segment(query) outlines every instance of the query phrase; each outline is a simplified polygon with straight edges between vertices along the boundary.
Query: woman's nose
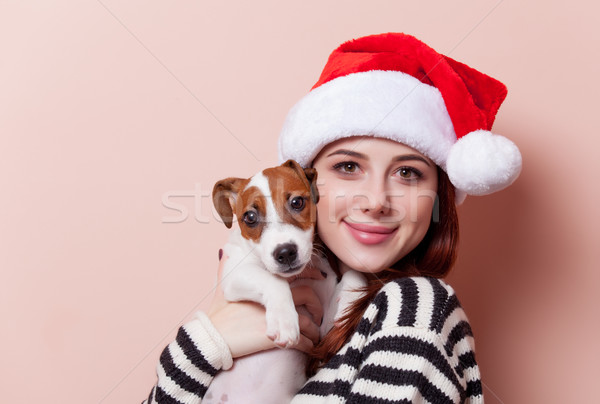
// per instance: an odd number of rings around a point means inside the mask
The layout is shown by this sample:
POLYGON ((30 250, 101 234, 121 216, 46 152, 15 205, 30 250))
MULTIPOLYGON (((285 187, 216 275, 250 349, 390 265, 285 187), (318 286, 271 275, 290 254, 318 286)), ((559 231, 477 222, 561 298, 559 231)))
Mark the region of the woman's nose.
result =
POLYGON ((355 196, 358 208, 365 213, 380 215, 384 215, 388 213, 391 207, 388 192, 384 181, 369 180, 365 183, 361 193, 356 195, 355 196))

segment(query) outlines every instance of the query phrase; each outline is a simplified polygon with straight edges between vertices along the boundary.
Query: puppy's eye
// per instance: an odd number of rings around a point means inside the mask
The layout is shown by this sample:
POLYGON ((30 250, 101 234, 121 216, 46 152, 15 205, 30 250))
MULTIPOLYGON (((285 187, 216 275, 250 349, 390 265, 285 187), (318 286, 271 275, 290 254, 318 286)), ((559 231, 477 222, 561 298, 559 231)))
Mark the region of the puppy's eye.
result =
POLYGON ((290 205, 293 210, 300 211, 304 208, 305 204, 305 201, 303 197, 298 197, 291 198, 290 205))
POLYGON ((250 227, 255 227, 258 223, 258 213, 255 211, 250 210, 250 211, 245 212, 243 216, 243 222, 250 227))

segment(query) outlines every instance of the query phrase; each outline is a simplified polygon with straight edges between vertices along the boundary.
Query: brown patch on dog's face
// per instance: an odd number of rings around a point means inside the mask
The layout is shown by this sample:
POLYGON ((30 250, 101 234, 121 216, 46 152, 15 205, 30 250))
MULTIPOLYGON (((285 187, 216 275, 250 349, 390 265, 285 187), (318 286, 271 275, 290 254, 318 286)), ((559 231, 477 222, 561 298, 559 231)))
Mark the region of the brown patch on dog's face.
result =
POLYGON ((238 195, 246 186, 249 180, 240 178, 230 177, 219 181, 214 185, 212 194, 214 206, 227 228, 231 228, 233 220, 233 216, 236 209, 236 202, 238 195))
POLYGON ((262 232, 266 225, 267 205, 266 199, 262 192, 255 186, 251 186, 244 190, 239 194, 235 209, 235 213, 238 219, 238 223, 243 237, 258 243, 260 239, 262 232))
POLYGON ((280 220, 296 226, 305 231, 314 227, 316 222, 316 204, 318 197, 316 186, 317 172, 311 168, 304 169, 293 160, 289 160, 280 166, 266 169, 261 173, 268 179, 269 189, 261 190, 258 186, 252 185, 252 178, 247 179, 237 178, 227 178, 216 183, 213 189, 213 202, 226 227, 230 228, 235 214, 243 237, 258 243, 264 230, 268 225, 267 216, 273 213, 267 212, 270 203, 264 193, 272 194, 272 200, 278 219, 271 216, 269 220, 280 220))
POLYGON ((312 202, 319 199, 315 194, 317 188, 312 186, 313 181, 316 181, 316 171, 310 171, 310 181, 303 169, 295 162, 290 160, 282 165, 274 168, 265 169, 263 173, 268 179, 269 185, 272 195, 274 205, 278 215, 282 220, 298 227, 304 230, 308 230, 314 226, 316 221, 316 204, 312 202))

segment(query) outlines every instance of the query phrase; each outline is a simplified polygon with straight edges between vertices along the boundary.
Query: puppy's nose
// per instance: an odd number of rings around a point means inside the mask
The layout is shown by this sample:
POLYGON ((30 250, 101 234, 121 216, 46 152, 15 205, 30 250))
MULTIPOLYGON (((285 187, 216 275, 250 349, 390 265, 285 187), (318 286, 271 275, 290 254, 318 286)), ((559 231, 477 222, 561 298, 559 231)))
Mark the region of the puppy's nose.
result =
POLYGON ((285 243, 277 246, 274 251, 273 255, 276 261, 281 264, 286 264, 291 266, 297 257, 297 246, 292 243, 285 243))

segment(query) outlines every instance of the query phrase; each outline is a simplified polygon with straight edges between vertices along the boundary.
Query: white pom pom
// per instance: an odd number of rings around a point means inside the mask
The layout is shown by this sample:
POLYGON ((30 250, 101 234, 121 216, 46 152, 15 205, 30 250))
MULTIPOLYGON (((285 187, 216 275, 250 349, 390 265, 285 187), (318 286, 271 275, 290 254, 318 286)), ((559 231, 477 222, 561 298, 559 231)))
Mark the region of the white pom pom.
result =
POLYGON ((521 170, 522 159, 518 148, 513 142, 502 136, 493 134, 489 131, 477 130, 462 137, 451 147, 446 163, 446 170, 450 180, 456 188, 465 192, 470 195, 486 195, 501 190, 515 181, 521 170))

